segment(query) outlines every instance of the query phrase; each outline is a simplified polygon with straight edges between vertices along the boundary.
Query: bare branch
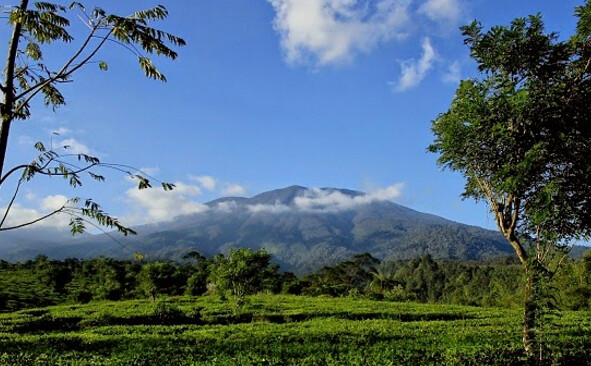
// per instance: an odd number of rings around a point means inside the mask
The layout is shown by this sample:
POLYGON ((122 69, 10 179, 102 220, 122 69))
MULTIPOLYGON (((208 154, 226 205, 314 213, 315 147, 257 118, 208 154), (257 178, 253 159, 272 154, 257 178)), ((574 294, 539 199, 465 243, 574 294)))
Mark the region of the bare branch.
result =
MULTIPOLYGON (((126 49, 135 55, 135 56, 142 55, 142 54, 133 44, 129 44, 129 45, 115 39, 110 38, 106 40, 109 42, 112 42, 126 49)), ((93 36, 95 37, 93 38, 103 38, 101 37, 93 36)))
POLYGON ((31 165, 26 165, 22 164, 24 165, 19 165, 14 167, 10 170, 1 178, 0 179, 0 187, 8 177, 15 172, 19 170, 24 169, 30 166, 31 165))
POLYGON ((17 229, 31 225, 46 219, 56 214, 61 212, 65 209, 65 205, 60 208, 50 213, 40 217, 32 221, 18 225, 10 227, 4 228, 0 227, 0 231, 5 231, 17 229))
POLYGON ((5 210, 4 214, 1 221, 0 222, 0 228, 3 226, 6 219, 11 209, 18 194, 20 187, 22 183, 22 177, 18 182, 16 188, 12 197, 8 205, 5 210))

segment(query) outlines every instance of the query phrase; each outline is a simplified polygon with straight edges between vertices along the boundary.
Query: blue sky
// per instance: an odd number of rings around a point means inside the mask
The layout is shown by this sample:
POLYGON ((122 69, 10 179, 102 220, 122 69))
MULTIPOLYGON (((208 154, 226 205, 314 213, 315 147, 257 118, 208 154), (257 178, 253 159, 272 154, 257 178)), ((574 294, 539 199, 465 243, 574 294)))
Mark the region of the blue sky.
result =
MULTIPOLYGON (((153 59, 169 81, 162 83, 144 78, 133 54, 112 44, 96 58, 108 62, 110 71, 102 72, 92 64, 75 76, 74 81, 63 88, 68 104, 54 112, 36 105, 31 120, 14 125, 9 148, 9 164, 25 163, 35 154, 31 146, 36 140, 71 145, 75 150, 98 155, 105 161, 124 163, 143 168, 159 179, 176 183, 178 188, 168 195, 157 191, 135 191, 125 176, 109 174, 107 183, 97 184, 88 181, 81 189, 71 190, 59 179, 37 179, 24 187, 14 214, 14 221, 39 214, 72 196, 92 197, 103 204, 107 210, 132 224, 159 221, 181 213, 199 212, 207 201, 225 195, 250 196, 268 190, 296 184, 311 187, 337 187, 384 193, 384 197, 412 208, 469 224, 495 228, 485 205, 459 199, 464 182, 459 174, 441 171, 435 164, 436 156, 425 152, 432 138, 430 121, 447 109, 460 79, 478 76, 457 27, 477 18, 486 27, 508 24, 512 19, 541 12, 548 28, 567 38, 575 28, 574 8, 581 1, 387 0, 233 0, 161 1, 170 11, 169 19, 156 25, 187 40, 187 46, 179 50, 179 60, 153 59)), ((150 1, 130 1, 113 9, 113 2, 103 1, 95 4, 123 14, 157 4, 150 1)), ((58 64, 67 56, 69 47, 58 46, 48 50, 47 59, 58 64)), ((6 40, 6 29, 0 35, 6 40)), ((63 225, 64 221, 47 223, 63 225)))

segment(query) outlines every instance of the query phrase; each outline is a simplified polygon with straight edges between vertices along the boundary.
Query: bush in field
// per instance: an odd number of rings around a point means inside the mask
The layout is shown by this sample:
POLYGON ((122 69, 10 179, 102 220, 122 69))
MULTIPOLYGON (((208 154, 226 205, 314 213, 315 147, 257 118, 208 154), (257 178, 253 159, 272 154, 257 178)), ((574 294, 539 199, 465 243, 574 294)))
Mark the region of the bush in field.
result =
POLYGON ((173 304, 163 301, 159 301, 156 305, 153 315, 156 321, 160 324, 170 324, 181 323, 186 321, 187 317, 183 311, 179 308, 173 304))
POLYGON ((283 294, 288 294, 297 295, 301 294, 303 288, 305 284, 303 281, 299 280, 295 274, 291 272, 283 272, 279 277, 278 284, 277 282, 279 292, 283 294))

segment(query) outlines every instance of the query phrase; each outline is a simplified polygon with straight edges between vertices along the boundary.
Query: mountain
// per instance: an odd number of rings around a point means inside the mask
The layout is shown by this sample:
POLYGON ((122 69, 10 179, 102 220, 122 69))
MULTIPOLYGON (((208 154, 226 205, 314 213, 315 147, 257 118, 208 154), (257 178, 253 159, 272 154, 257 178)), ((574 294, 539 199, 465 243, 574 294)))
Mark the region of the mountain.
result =
POLYGON ((116 241, 106 235, 87 235, 77 240, 49 235, 37 236, 31 231, 22 231, 24 237, 28 235, 26 243, 13 236, 7 244, 7 236, 0 236, 0 259, 21 260, 31 258, 40 253, 57 258, 75 257, 86 258, 102 255, 129 258, 133 252, 140 252, 151 258, 179 259, 190 250, 196 250, 208 256, 237 247, 265 248, 272 253, 283 269, 303 273, 338 262, 356 253, 368 252, 381 259, 409 259, 429 253, 436 258, 483 259, 514 254, 512 249, 501 235, 496 232, 447 220, 437 216, 418 212, 387 200, 379 196, 351 190, 331 188, 312 189, 298 186, 265 192, 251 198, 237 197, 222 198, 206 203, 209 209, 203 213, 176 217, 172 221, 136 227, 139 235, 134 237, 116 236, 116 241))

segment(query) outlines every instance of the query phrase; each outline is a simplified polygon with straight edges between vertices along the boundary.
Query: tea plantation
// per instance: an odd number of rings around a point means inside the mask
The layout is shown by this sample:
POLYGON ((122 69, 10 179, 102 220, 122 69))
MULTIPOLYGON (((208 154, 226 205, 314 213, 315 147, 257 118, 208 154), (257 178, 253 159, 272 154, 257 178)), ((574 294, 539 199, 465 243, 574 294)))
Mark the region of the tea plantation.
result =
MULTIPOLYGON (((274 295, 249 296, 239 308, 235 303, 212 296, 168 298, 154 302, 143 300, 112 302, 94 302, 89 304, 32 309, 0 315, 0 364, 5 365, 331 365, 428 365, 483 364, 516 365, 523 364, 519 310, 386 302, 355 299, 274 295)), ((587 312, 565 312, 544 330, 547 345, 546 358, 550 364, 591 364, 591 315, 587 312)))

